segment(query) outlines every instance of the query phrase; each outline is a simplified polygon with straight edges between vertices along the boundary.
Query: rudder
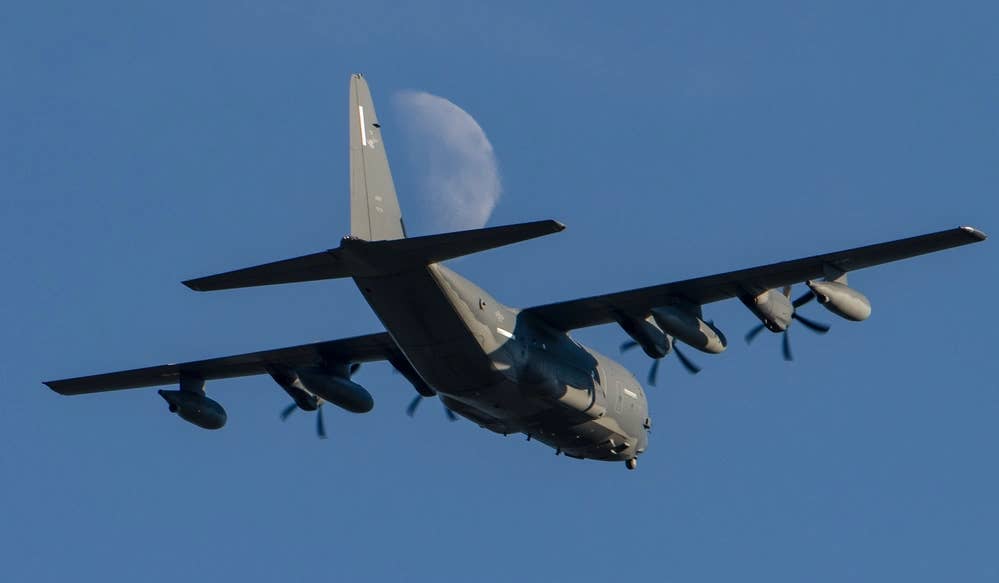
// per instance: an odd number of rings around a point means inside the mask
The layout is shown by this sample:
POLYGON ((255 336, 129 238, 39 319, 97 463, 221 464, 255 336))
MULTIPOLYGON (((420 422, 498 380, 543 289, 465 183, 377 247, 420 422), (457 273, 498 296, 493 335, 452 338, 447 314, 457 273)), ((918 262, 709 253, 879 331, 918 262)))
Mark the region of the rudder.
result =
POLYGON ((406 237, 403 222, 372 97, 365 79, 359 74, 352 74, 350 84, 350 191, 351 235, 356 238, 371 241, 401 239, 406 237))

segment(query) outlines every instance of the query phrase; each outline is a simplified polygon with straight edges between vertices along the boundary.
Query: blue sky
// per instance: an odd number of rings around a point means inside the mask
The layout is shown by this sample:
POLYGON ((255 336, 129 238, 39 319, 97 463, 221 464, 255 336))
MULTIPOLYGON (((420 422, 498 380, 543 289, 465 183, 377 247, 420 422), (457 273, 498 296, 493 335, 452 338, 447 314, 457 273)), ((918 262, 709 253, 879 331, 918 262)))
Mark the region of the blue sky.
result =
MULTIPOLYGON (((999 38, 994 33, 999 10, 993 2, 681 3, 393 3, 115 2, 24 2, 6 8, 0 27, 0 265, 6 281, 0 306, 0 564, 8 581, 416 580, 573 581, 611 577, 661 581, 765 580, 770 581, 995 581, 999 575, 996 363, 991 336, 998 322, 989 292, 998 285, 996 241, 856 273, 850 280, 873 301, 874 315, 862 325, 841 321, 812 304, 804 312, 835 327, 824 338, 792 328, 796 362, 782 362, 777 335, 741 342, 754 319, 737 301, 705 308, 732 340, 723 356, 693 355, 705 371, 693 378, 668 359, 649 395, 655 427, 639 469, 567 459, 540 445, 448 421, 426 402, 414 420, 403 414, 414 391, 384 365, 367 365, 357 377, 377 398, 368 416, 327 410, 328 441, 315 440, 311 416, 277 419, 288 398, 267 378, 231 380, 208 386, 229 411, 228 427, 212 434, 177 420, 152 390, 65 399, 43 388, 41 380, 288 345, 376 331, 380 326, 350 282, 338 281, 198 295, 179 285, 181 279, 332 247, 347 230, 347 83, 350 72, 364 71, 373 88, 409 231, 427 234, 442 210, 419 198, 419 144, 405 137, 393 96, 410 89, 446 97, 470 113, 490 137, 504 186, 490 225, 555 217, 569 227, 559 235, 459 260, 452 266, 509 305, 524 306, 701 275, 967 224, 995 233, 999 214, 999 38)), ((604 353, 615 354, 624 334, 606 326, 575 335, 604 353)), ((621 360, 643 379, 648 360, 629 352, 621 360)))

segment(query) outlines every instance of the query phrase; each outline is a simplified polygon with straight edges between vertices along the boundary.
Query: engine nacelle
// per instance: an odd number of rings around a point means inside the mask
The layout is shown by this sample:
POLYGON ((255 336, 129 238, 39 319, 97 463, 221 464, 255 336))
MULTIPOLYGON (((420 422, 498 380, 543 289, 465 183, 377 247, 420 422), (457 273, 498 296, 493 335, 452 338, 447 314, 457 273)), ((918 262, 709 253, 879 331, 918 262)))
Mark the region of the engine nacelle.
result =
POLYGON ((790 299, 778 290, 772 289, 755 296, 739 296, 740 300, 764 325, 768 329, 773 332, 783 332, 790 325, 794 312, 794 308, 790 299))
POLYGON ((849 320, 856 321, 862 321, 868 319, 872 311, 870 302, 864 295, 840 282, 834 281, 809 281, 805 284, 811 289, 819 303, 835 314, 849 320))
POLYGON ((659 327, 666 333, 699 350, 709 353, 721 353, 727 346, 727 341, 723 333, 712 325, 705 322, 698 316, 685 309, 674 306, 665 306, 650 310, 652 315, 659 327))
POLYGON ((365 413, 372 410, 374 403, 372 395, 361 386, 347 379, 320 368, 295 369, 299 380, 306 389, 319 397, 348 411, 356 413, 365 413))
POLYGON ((222 428, 226 423, 227 415, 223 407, 215 401, 207 397, 197 393, 181 390, 159 390, 158 393, 168 402, 170 411, 177 413, 180 418, 205 429, 213 430, 222 428))
POLYGON ((626 317, 621 317, 618 321, 622 328, 643 350, 651 358, 656 359, 665 357, 671 349, 671 345, 664 332, 648 319, 641 319, 626 317))
POLYGON ((309 392, 302 383, 298 375, 293 370, 283 367, 269 367, 268 372, 274 381, 278 383, 288 394, 299 408, 306 411, 313 411, 317 410, 321 403, 319 398, 315 395, 309 392))

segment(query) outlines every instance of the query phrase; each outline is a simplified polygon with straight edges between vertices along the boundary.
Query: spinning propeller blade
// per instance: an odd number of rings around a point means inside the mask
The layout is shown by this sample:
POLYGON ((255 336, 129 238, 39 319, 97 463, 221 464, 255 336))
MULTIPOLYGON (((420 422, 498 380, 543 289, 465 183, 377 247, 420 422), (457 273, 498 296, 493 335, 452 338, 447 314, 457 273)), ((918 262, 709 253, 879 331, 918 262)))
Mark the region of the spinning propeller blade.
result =
MULTIPOLYGON (((320 401, 317 405, 317 433, 319 438, 324 439, 327 437, 324 424, 322 402, 320 401)), ((296 403, 292 403, 282 410, 280 417, 285 422, 291 414, 300 407, 296 403)))
POLYGON ((792 317, 803 325, 819 334, 824 334, 830 330, 830 326, 825 324, 819 323, 799 315, 796 312, 792 317))
MULTIPOLYGON (((412 418, 415 414, 420 404, 425 397, 421 395, 415 396, 406 409, 406 414, 412 418)), ((445 414, 449 421, 456 421, 460 418, 445 405, 443 406, 445 414)))
MULTIPOLYGON (((700 372, 701 368, 692 362, 679 348, 674 340, 671 347, 671 352, 674 352, 682 365, 690 374, 696 374, 700 372)), ((647 381, 650 386, 656 386, 656 382, 661 359, 654 359, 647 377, 647 381)), ((637 342, 633 340, 626 340, 620 346, 620 352, 624 353, 638 346, 637 342)))
POLYGON ((792 307, 797 308, 806 304, 813 300, 817 296, 810 290, 792 302, 792 307))
POLYGON ((753 328, 746 334, 745 339, 748 344, 752 342, 760 332, 762 332, 765 328, 764 324, 761 323, 753 328))
MULTIPOLYGON (((794 310, 791 315, 792 319, 797 321, 807 328, 819 334, 824 334, 830 330, 830 326, 807 318, 798 314, 796 309, 815 299, 815 295, 812 291, 808 291, 793 301, 792 304, 794 310)), ((782 353, 785 361, 791 361, 793 360, 788 331, 788 327, 783 330, 782 347, 782 353)), ((754 327, 747 333, 745 337, 747 344, 752 342, 756 337, 761 332, 765 329, 765 325, 761 323, 754 327)), ((786 286, 782 291, 786 297, 790 297, 790 286, 786 286)))
POLYGON ((317 424, 316 428, 317 434, 320 439, 326 439, 327 437, 324 424, 323 411, 322 405, 317 409, 317 424))
POLYGON ((674 346, 674 350, 679 360, 686 370, 691 374, 696 374, 700 372, 701 368, 695 364, 687 357, 679 349, 674 346))
POLYGON ((410 403, 407 408, 406 412, 409 417, 413 417, 419 405, 423 398, 422 395, 417 395, 410 403))
POLYGON ((654 359, 649 371, 648 376, 648 384, 651 386, 655 386, 659 366, 661 359, 654 359))

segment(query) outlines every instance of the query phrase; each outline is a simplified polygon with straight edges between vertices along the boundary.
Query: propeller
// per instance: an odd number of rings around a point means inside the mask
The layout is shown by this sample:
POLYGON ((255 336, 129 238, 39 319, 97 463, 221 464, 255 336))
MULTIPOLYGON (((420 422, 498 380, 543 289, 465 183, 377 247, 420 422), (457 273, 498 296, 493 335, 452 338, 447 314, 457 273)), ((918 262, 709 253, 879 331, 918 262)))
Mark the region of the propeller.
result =
MULTIPOLYGON (((671 346, 671 351, 675 353, 683 367, 691 374, 696 374, 700 372, 701 368, 692 362, 676 345, 676 341, 670 338, 671 346)), ((647 381, 650 386, 655 386, 661 359, 654 359, 647 377, 647 381)), ((624 353, 640 345, 633 340, 629 340, 622 343, 619 350, 624 353)))
POLYGON ((406 414, 410 417, 414 417, 416 411, 423 398, 422 395, 417 394, 408 406, 406 410, 406 414))
MULTIPOLYGON (((810 290, 791 302, 794 309, 791 315, 792 319, 797 321, 807 328, 819 334, 825 334, 830 330, 830 326, 807 318, 798 314, 797 309, 815 299, 815 294, 810 290)), ((782 346, 783 357, 785 361, 793 361, 793 356, 791 350, 788 331, 789 327, 783 331, 782 346)), ((746 334, 745 339, 748 344, 752 342, 760 332, 764 331, 765 325, 761 323, 754 327, 746 334)), ((790 293, 790 286, 786 286, 783 290, 784 295, 789 297, 790 293)))
MULTIPOLYGON (((406 408, 406 413, 409 417, 413 418, 420 404, 424 398, 435 396, 435 391, 424 383, 426 391, 421 390, 421 387, 417 385, 414 381, 410 381, 419 392, 412 400, 406 408)), ((457 415, 450 409, 442 403, 446 417, 453 422, 459 419, 457 415)), ((396 363, 393 363, 393 374, 404 374, 396 363)))
POLYGON ((320 439, 325 439, 327 437, 324 424, 323 411, 320 405, 317 409, 317 423, 316 427, 317 435, 320 439))
MULTIPOLYGON (((327 439, 322 407, 324 400, 314 395, 309 394, 310 401, 306 403, 307 407, 303 407, 297 402, 293 402, 281 411, 280 417, 282 421, 286 421, 295 410, 300 408, 306 411, 316 411, 317 415, 316 428, 316 432, 319 439, 327 439)), ((348 369, 349 376, 353 376, 361 367, 361 363, 351 363, 348 369)))
MULTIPOLYGON (((414 416, 419 405, 425 397, 418 394, 414 398, 406 408, 406 414, 412 418, 414 416)), ((448 419, 453 422, 458 420, 458 416, 449 408, 445 404, 444 408, 445 414, 448 419)))
MULTIPOLYGON (((315 409, 304 409, 307 410, 315 410, 317 414, 317 421, 316 430, 318 438, 323 439, 327 438, 324 422, 322 405, 324 401, 322 399, 316 398, 316 402, 315 409)), ((280 417, 283 421, 287 421, 288 418, 295 410, 300 408, 298 404, 293 402, 282 411, 280 417)))

